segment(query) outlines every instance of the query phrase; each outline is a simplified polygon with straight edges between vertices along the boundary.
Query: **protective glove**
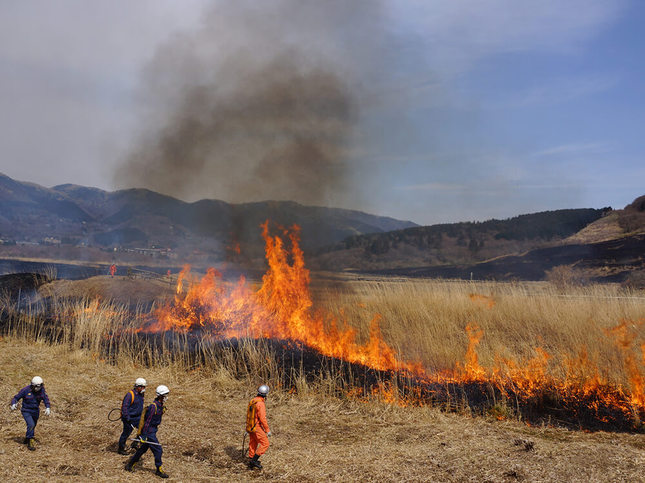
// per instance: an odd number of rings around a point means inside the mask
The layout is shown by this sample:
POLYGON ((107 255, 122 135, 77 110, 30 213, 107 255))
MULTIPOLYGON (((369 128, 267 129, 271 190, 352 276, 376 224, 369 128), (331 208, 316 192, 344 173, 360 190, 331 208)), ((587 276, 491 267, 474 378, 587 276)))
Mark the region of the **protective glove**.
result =
POLYGON ((17 404, 12 404, 10 407, 12 411, 17 409, 17 404))
POLYGON ((47 407, 46 409, 45 407, 44 413, 47 417, 48 416, 51 414, 51 411, 49 407, 47 407))
POLYGON ((272 432, 270 430, 267 434, 267 436, 272 436, 272 432))
POLYGON ((146 437, 142 436, 138 436, 137 438, 141 443, 145 443, 147 442, 146 437))

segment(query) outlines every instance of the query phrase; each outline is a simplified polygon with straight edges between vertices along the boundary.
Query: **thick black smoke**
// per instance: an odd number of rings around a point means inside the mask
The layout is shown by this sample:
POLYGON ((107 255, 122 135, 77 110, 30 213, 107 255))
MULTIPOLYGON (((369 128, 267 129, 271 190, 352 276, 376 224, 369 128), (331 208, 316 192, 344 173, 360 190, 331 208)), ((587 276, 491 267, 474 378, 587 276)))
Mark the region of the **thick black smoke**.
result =
POLYGON ((116 179, 118 185, 141 186, 185 199, 216 198, 232 202, 291 199, 308 204, 337 204, 337 197, 351 189, 352 174, 349 157, 359 116, 359 78, 376 45, 369 41, 371 33, 377 30, 378 6, 377 2, 311 1, 289 0, 273 2, 218 2, 205 14, 202 27, 197 31, 175 36, 161 46, 145 71, 143 97, 147 109, 141 120, 141 130, 136 143, 116 179))

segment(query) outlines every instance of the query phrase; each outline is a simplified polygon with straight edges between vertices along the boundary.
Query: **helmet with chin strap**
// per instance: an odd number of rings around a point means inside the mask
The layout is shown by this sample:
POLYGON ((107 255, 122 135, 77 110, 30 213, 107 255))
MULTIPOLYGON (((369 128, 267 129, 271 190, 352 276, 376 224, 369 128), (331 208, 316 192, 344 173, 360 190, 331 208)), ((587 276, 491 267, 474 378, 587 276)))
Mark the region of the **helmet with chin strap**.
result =
POLYGON ((167 397, 167 396, 169 393, 170 392, 168 387, 164 385, 159 385, 156 389, 156 395, 158 396, 167 397))
POLYGON ((264 397, 266 397, 268 394, 270 389, 269 389, 268 385, 260 385, 258 389, 258 395, 264 397))
POLYGON ((36 376, 32 378, 31 383, 32 386, 40 386, 43 384, 43 380, 40 376, 36 376))
POLYGON ((136 388, 138 386, 146 387, 147 386, 147 382, 143 377, 142 379, 141 377, 136 379, 134 384, 136 388))

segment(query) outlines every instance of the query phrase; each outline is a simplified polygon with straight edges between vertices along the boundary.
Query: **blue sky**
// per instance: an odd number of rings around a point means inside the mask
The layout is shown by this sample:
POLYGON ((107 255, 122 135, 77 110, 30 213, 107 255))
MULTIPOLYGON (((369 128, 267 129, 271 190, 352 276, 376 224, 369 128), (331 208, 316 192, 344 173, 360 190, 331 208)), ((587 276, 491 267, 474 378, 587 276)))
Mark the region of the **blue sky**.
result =
MULTIPOLYGON (((525 213, 563 208, 611 206, 618 209, 645 193, 645 140, 641 133, 645 115, 645 43, 643 33, 645 1, 557 0, 355 1, 350 9, 339 0, 313 3, 277 0, 231 8, 231 3, 204 0, 127 2, 29 1, 0 1, 0 171, 14 178, 49 186, 70 182, 113 190, 129 185, 114 175, 141 141, 162 133, 179 85, 205 82, 205 68, 212 67, 214 79, 225 79, 223 45, 255 53, 235 60, 241 64, 257 65, 286 48, 300 49, 342 78, 357 107, 350 134, 334 152, 343 157, 345 182, 331 185, 320 199, 307 198, 301 191, 274 190, 251 169, 242 184, 256 187, 252 193, 224 183, 189 183, 187 191, 168 193, 185 199, 214 198, 239 201, 284 197, 303 202, 358 209, 426 224, 504 218, 525 213), (182 38, 178 53, 187 70, 157 66, 182 38), (147 95, 156 88, 162 95, 147 95), (252 24, 254 35, 244 31, 252 24), (156 73, 151 89, 150 72, 156 73)), ((194 179, 226 179, 230 166, 221 160, 221 148, 205 153, 211 165, 194 179)), ((133 185, 161 189, 145 177, 132 179, 133 185)), ((229 73, 230 86, 239 80, 229 73)), ((238 66, 232 72, 248 72, 238 66)))

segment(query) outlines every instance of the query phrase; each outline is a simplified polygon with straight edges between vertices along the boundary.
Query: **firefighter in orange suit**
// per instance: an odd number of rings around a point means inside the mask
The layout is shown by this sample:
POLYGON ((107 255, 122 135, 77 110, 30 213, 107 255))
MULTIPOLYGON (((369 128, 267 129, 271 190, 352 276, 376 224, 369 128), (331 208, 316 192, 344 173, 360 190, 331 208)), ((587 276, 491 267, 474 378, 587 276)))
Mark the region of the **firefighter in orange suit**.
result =
POLYGON ((249 448, 249 468, 254 469, 263 469, 259 461, 260 456, 266 452, 270 445, 268 437, 271 433, 266 417, 266 411, 265 400, 269 392, 269 387, 266 385, 261 385, 258 389, 257 396, 250 401, 247 413, 247 429, 250 441, 249 448))

